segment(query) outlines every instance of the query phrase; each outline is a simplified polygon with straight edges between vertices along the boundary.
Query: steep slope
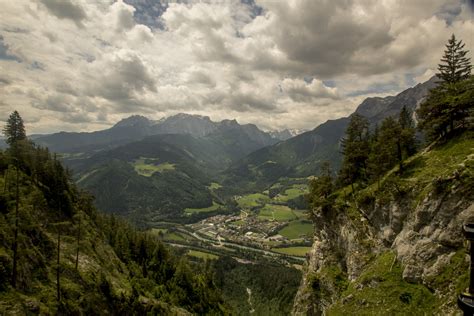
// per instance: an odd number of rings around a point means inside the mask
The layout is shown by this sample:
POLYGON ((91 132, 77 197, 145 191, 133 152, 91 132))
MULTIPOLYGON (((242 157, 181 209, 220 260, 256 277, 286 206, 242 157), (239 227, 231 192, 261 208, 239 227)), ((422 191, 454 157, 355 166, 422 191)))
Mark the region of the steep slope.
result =
POLYGON ((156 315, 222 314, 226 312, 221 299, 204 267, 195 264, 192 269, 185 259, 176 257, 153 235, 141 232, 121 221, 98 214, 92 205, 92 199, 88 194, 81 192, 69 181, 66 173, 59 163, 44 150, 24 146, 18 160, 20 172, 8 164, 12 157, 0 151, 0 225, 0 315, 52 315, 96 315, 100 314, 123 315, 144 315, 148 313, 156 315), (18 182, 19 209, 15 211, 16 191, 18 182), (12 283, 12 275, 16 275, 16 282, 12 283))
POLYGON ((212 144, 206 141, 194 138, 188 135, 158 135, 146 138, 141 141, 131 143, 106 151, 100 152, 87 159, 68 159, 66 164, 78 173, 76 177, 78 185, 89 190, 96 198, 96 204, 101 210, 124 216, 138 223, 153 220, 161 220, 167 218, 179 218, 184 216, 183 212, 185 208, 198 208, 207 207, 213 204, 213 197, 208 187, 212 181, 206 171, 215 159, 221 156, 220 151, 216 151, 212 144))
MULTIPOLYGON (((305 177, 319 173, 319 164, 326 160, 331 162, 332 169, 338 170, 341 162, 340 141, 344 136, 349 118, 340 119, 327 121, 311 131, 299 135, 266 148, 257 151, 230 167, 225 176, 227 185, 252 190, 270 185, 280 177, 305 177)), ((379 123, 386 117, 398 115, 404 105, 412 112, 424 98, 430 89, 436 85, 436 78, 432 77, 429 81, 406 90, 395 96, 390 96, 383 98, 368 98, 359 105, 355 112, 367 117, 372 125, 379 123)))
POLYGON ((339 155, 339 141, 343 135, 349 121, 348 117, 336 120, 329 121, 319 126, 313 130, 268 147, 256 151, 229 168, 225 173, 225 179, 224 184, 229 187, 240 188, 244 191, 255 190, 270 185, 281 177, 304 177, 318 173, 320 163, 325 160, 332 161, 336 163, 340 160, 339 155))
POLYGON ((375 184, 351 196, 349 188, 338 191, 335 205, 327 212, 313 211, 316 218, 314 243, 299 291, 295 301, 293 313, 297 315, 319 315, 323 313, 330 315, 348 315, 352 314, 379 315, 382 310, 387 314, 430 314, 447 315, 456 313, 456 296, 467 287, 468 279, 468 264, 461 225, 474 220, 474 133, 470 131, 456 137, 445 144, 440 144, 409 159, 406 163, 406 170, 400 176, 395 168, 384 177, 379 186, 375 184))

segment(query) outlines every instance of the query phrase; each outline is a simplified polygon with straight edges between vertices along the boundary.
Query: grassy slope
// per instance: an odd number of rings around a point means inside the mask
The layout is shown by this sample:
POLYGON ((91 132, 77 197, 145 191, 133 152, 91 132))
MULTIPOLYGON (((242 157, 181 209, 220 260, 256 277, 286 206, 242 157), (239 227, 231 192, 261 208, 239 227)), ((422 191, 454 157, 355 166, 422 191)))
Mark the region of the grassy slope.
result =
MULTIPOLYGON (((361 276, 347 287, 348 283, 345 275, 341 273, 335 274, 333 269, 324 269, 315 276, 315 280, 329 280, 333 284, 341 284, 346 285, 339 288, 338 301, 327 311, 329 315, 347 315, 357 313, 367 315, 380 315, 380 311, 386 311, 389 315, 426 314, 439 313, 439 309, 442 305, 447 303, 455 305, 455 297, 445 297, 441 299, 433 294, 426 286, 419 284, 410 284, 402 279, 402 266, 394 260, 394 253, 388 251, 372 257, 361 276)), ((398 166, 389 172, 381 181, 381 185, 374 184, 362 190, 358 194, 359 203, 366 198, 375 198, 382 203, 390 194, 388 187, 393 187, 393 183, 397 183, 398 189, 410 193, 413 208, 431 192, 438 190, 449 190, 449 187, 444 187, 443 179, 448 178, 457 172, 467 192, 474 190, 474 132, 468 131, 447 142, 415 155, 406 161, 405 172, 400 176, 396 173, 398 166)), ((430 281, 431 287, 441 291, 461 292, 468 285, 468 265, 465 259, 465 249, 459 249, 451 259, 448 268, 430 281)), ((345 209, 354 225, 360 226, 362 216, 353 203, 346 204, 345 196, 350 193, 350 188, 344 188, 338 194, 336 205, 346 205, 345 209)), ((366 246, 371 246, 368 240, 366 246)))

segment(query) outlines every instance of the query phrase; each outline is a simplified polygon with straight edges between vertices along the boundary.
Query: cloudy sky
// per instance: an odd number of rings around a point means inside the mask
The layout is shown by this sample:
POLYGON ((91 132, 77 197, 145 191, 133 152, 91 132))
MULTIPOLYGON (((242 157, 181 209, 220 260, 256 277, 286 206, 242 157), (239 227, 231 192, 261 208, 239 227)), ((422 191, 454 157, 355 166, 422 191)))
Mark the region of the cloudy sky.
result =
POLYGON ((140 114, 155 119, 181 112, 210 116, 214 120, 234 117, 241 123, 254 123, 264 129, 301 128, 310 129, 327 120, 349 115, 365 97, 395 94, 410 86, 428 79, 433 75, 447 39, 454 33, 466 43, 466 49, 474 50, 474 16, 468 0, 231 0, 210 1, 100 0, 0 0, 0 120, 4 121, 12 110, 17 109, 25 120, 29 133, 47 133, 61 130, 88 131, 106 128, 121 119, 133 114, 140 114))

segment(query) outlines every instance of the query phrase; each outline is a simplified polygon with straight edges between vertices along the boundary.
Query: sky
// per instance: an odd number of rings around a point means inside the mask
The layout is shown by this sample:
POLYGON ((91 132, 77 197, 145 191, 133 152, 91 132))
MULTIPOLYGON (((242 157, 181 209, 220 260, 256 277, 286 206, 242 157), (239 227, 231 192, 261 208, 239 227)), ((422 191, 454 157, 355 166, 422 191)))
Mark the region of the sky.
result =
POLYGON ((471 0, 226 0, 215 1, 89 0, 0 0, 0 120, 4 122, 13 110, 18 110, 24 119, 28 133, 50 133, 60 131, 90 131, 108 128, 121 119, 136 114, 156 119, 182 112, 209 116, 212 120, 235 119, 240 123, 253 123, 265 130, 280 130, 286 128, 311 129, 327 120, 347 116, 367 97, 392 95, 428 79, 434 74, 448 39, 453 33, 466 44, 466 49, 474 51, 474 12, 471 0))

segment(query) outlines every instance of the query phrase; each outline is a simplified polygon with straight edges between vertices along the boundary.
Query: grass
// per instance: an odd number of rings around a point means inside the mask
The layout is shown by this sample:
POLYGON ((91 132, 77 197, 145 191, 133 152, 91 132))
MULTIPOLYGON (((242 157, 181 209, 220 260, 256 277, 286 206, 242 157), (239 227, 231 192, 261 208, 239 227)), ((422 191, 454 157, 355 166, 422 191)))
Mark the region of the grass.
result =
POLYGON ((164 228, 153 228, 150 230, 152 234, 158 234, 159 236, 160 232, 162 234, 166 234, 168 230, 164 228))
POLYGON ((311 247, 298 246, 296 247, 276 248, 272 248, 271 250, 275 252, 288 255, 304 257, 311 249, 311 247))
POLYGON ((425 286, 418 284, 413 284, 406 282, 402 279, 402 267, 398 262, 394 261, 396 255, 392 252, 387 252, 380 255, 375 259, 355 282, 350 283, 346 290, 339 296, 342 298, 327 311, 327 315, 348 315, 356 313, 363 315, 380 315, 382 310, 385 315, 429 315, 436 314, 433 308, 436 303, 436 297, 425 286))
POLYGON ((253 193, 255 194, 251 194, 240 197, 237 201, 238 205, 242 208, 246 209, 250 209, 256 207, 264 205, 266 202, 270 201, 270 198, 266 195, 259 193, 253 193))
POLYGON ((294 221, 289 223, 289 224, 279 231, 279 234, 289 239, 294 239, 301 238, 301 236, 305 237, 310 236, 313 234, 313 226, 310 221, 299 220, 298 221, 294 221))
POLYGON ((405 171, 401 178, 411 190, 415 189, 420 192, 417 202, 423 199, 425 195, 433 189, 433 179, 437 178, 442 179, 447 178, 460 168, 461 165, 466 165, 465 170, 472 170, 474 163, 474 132, 468 131, 452 139, 445 144, 436 146, 427 152, 418 154, 408 159, 405 163, 405 171), (416 183, 416 187, 412 188, 414 183, 416 183))
POLYGON ((173 241, 184 241, 186 240, 182 235, 178 233, 172 232, 173 233, 169 233, 165 234, 163 238, 166 240, 173 241))
POLYGON ((275 199, 281 202, 286 202, 293 199, 298 197, 306 193, 307 193, 308 187, 307 189, 307 185, 295 184, 290 188, 285 190, 284 194, 280 194, 275 197, 275 199))
POLYGON ((210 206, 206 208, 187 208, 185 209, 185 213, 191 215, 189 214, 198 213, 205 213, 215 211, 220 207, 221 207, 221 205, 216 203, 213 200, 213 205, 210 206))
POLYGON ((291 221, 292 220, 297 219, 297 217, 288 206, 281 205, 267 204, 259 211, 258 218, 265 220, 287 221, 291 221))
POLYGON ((215 260, 219 258, 217 255, 206 252, 199 251, 195 250, 189 250, 187 253, 188 256, 190 256, 206 260, 215 260))
POLYGON ((140 175, 148 177, 152 176, 155 172, 161 172, 171 170, 175 170, 175 165, 167 162, 157 164, 157 158, 149 158, 140 157, 140 158, 135 160, 132 164, 136 172, 140 175))
POLYGON ((297 217, 301 219, 308 219, 309 215, 308 217, 308 211, 304 210, 292 210, 292 211, 295 215, 297 217))

